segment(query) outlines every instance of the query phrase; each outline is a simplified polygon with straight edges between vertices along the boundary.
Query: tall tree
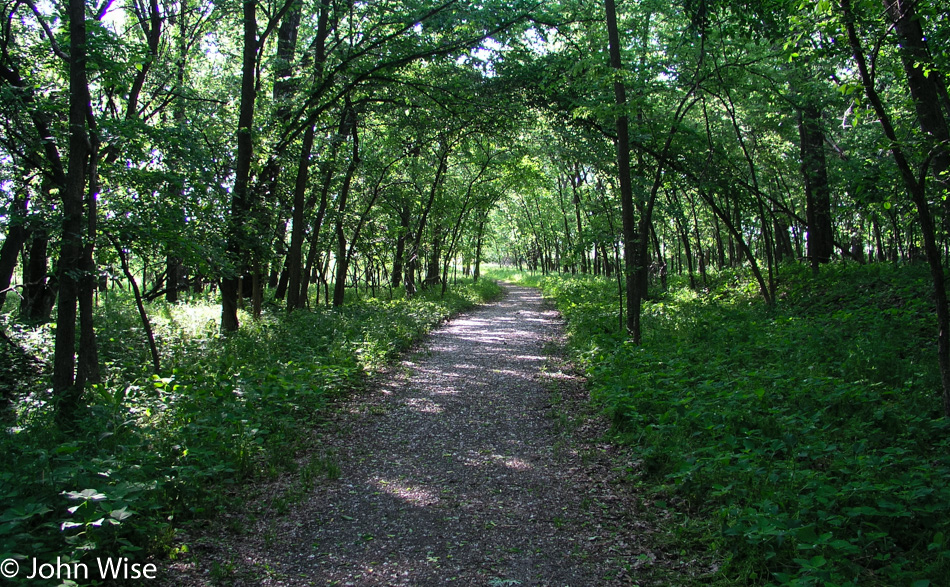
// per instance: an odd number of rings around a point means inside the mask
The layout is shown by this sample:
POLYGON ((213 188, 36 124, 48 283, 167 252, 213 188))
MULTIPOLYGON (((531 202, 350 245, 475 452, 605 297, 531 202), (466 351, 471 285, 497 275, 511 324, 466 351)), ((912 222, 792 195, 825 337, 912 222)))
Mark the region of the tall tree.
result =
POLYGON ((620 186, 621 214, 623 225, 623 234, 626 287, 626 329, 636 345, 641 341, 640 313, 642 296, 638 279, 641 273, 640 244, 638 240, 639 234, 634 211, 631 177, 629 127, 627 108, 626 91, 623 80, 623 67, 621 59, 621 47, 615 2, 611 0, 605 0, 606 19, 608 35, 610 67, 615 70, 613 86, 617 111, 615 119, 618 181, 620 186))
POLYGON ((943 404, 945 415, 950 416, 950 305, 948 301, 942 255, 937 239, 937 234, 932 210, 927 198, 926 180, 930 157, 926 157, 924 163, 919 170, 915 170, 896 132, 889 112, 876 88, 875 81, 871 74, 863 43, 857 32, 856 17, 850 0, 841 0, 839 6, 843 24, 865 93, 881 124, 882 129, 890 144, 890 150, 896 164, 905 187, 917 211, 917 217, 924 243, 924 251, 930 269, 934 290, 934 298, 937 320, 937 348, 943 392, 943 404))
POLYGON ((247 268, 246 252, 252 235, 252 212, 253 204, 249 186, 251 168, 253 157, 253 135, 255 104, 257 93, 258 30, 257 21, 257 0, 242 0, 243 39, 240 108, 236 137, 237 149, 234 185, 228 222, 228 237, 227 250, 231 264, 221 282, 222 308, 221 328, 226 332, 235 331, 240 327, 237 314, 240 278, 247 268))
POLYGON ((85 382, 76 372, 76 331, 77 309, 82 271, 89 269, 83 266, 84 207, 89 159, 91 148, 87 124, 91 105, 87 77, 87 59, 85 2, 81 0, 69 0, 67 6, 69 38, 69 154, 65 185, 61 195, 63 207, 63 231, 58 273, 59 291, 53 372, 53 391, 59 402, 59 413, 66 422, 78 406, 85 382))

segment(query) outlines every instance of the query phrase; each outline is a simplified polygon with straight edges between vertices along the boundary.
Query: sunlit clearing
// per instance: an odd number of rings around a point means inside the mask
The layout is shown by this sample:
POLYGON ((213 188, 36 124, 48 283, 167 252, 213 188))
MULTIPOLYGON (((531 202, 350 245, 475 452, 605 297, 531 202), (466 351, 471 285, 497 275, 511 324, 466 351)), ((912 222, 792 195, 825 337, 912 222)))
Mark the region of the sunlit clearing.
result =
POLYGON ((159 323, 165 322, 186 337, 204 337, 217 334, 221 309, 219 303, 193 301, 187 304, 172 305, 163 307, 160 311, 151 317, 154 322, 159 323))

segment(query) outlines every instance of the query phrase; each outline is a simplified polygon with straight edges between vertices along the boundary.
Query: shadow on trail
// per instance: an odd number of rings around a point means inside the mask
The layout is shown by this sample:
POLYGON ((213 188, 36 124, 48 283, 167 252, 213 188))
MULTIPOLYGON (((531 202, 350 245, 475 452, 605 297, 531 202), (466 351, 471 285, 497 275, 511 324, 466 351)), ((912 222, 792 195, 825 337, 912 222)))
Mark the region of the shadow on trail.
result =
MULTIPOLYGON (((584 475, 577 456, 561 445, 551 417, 550 391, 543 375, 545 343, 558 335, 558 316, 543 305, 538 290, 507 286, 505 299, 460 317, 432 334, 424 348, 405 364, 411 374, 382 382, 368 416, 356 419, 351 430, 338 441, 340 479, 318 482, 310 497, 281 519, 263 546, 241 548, 242 566, 259 572, 243 578, 251 585, 440 585, 451 582, 468 585, 594 585, 622 575, 631 555, 616 550, 616 540, 601 548, 600 541, 614 529, 603 525, 611 496, 599 493, 584 475)), ((619 514, 607 516, 610 527, 622 523, 619 514)))

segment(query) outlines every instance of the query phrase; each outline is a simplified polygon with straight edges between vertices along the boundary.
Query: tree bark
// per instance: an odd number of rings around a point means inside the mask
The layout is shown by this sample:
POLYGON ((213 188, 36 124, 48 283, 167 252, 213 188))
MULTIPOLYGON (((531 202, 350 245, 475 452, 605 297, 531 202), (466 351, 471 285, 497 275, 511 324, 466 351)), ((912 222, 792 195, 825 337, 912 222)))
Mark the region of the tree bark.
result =
POLYGON ((630 160, 629 124, 626 112, 626 90, 622 80, 622 66, 618 25, 614 0, 605 0, 610 66, 615 71, 614 94, 617 113, 615 122, 617 135, 616 146, 620 192, 624 252, 626 304, 626 328, 633 343, 639 345, 641 340, 640 314, 637 276, 641 268, 637 266, 640 245, 633 201, 630 160))
POLYGON ((236 331, 240 326, 237 315, 240 277, 246 267, 247 224, 250 220, 251 198, 248 185, 253 154, 253 135, 252 131, 256 94, 257 37, 256 0, 243 0, 243 53, 241 97, 237 135, 237 149, 235 179, 228 223, 227 252, 231 264, 221 281, 222 310, 221 327, 224 332, 236 331))
POLYGON ((63 232, 58 270, 59 296, 53 365, 52 387, 54 396, 57 400, 57 418, 63 423, 70 423, 78 406, 82 391, 76 384, 76 322, 83 249, 83 205, 86 183, 87 162, 90 149, 86 126, 86 116, 90 106, 86 70, 85 0, 68 0, 67 9, 70 40, 69 57, 69 157, 65 184, 61 195, 63 206, 63 232))
MULTIPOLYGON (((347 109, 343 107, 337 135, 331 139, 331 150, 323 165, 323 178, 320 193, 320 204, 314 221, 311 228, 310 245, 304 269, 300 278, 300 292, 297 298, 296 308, 302 308, 307 302, 310 281, 315 265, 319 265, 319 237, 329 206, 329 196, 334 174, 338 150, 348 132, 348 119, 349 115, 347 109)), ((306 204, 306 208, 311 208, 316 204, 315 200, 306 204)))
POLYGON ((179 299, 181 264, 181 259, 172 255, 166 256, 166 289, 165 298, 168 303, 177 303, 179 299))
POLYGON ((585 274, 590 273, 590 265, 588 253, 588 248, 585 243, 582 221, 580 191, 580 187, 584 181, 581 175, 579 164, 575 163, 571 176, 572 197, 574 209, 577 231, 576 231, 578 247, 580 258, 580 271, 585 274))
POLYGON ((20 252, 28 237, 28 230, 26 226, 27 200, 25 191, 20 191, 14 195, 13 205, 9 213, 10 218, 3 244, 0 248, 0 309, 2 309, 9 289, 18 260, 20 252))
POLYGON ((303 265, 302 250, 305 232, 304 228, 305 198, 309 175, 310 158, 314 140, 314 129, 312 125, 305 131, 295 183, 292 217, 291 238, 287 261, 288 280, 287 293, 287 311, 292 312, 300 307, 301 283, 303 265))
POLYGON ((417 227, 411 249, 409 253, 410 257, 407 263, 406 281, 407 295, 412 296, 415 292, 415 275, 418 265, 422 239, 427 225, 428 217, 433 205, 436 196, 442 184, 448 165, 448 158, 452 148, 449 144, 443 143, 441 148, 439 162, 433 182, 430 188, 428 200, 423 208, 419 223, 417 227))
POLYGON ((349 193, 353 177, 360 162, 358 132, 356 114, 351 105, 347 103, 348 117, 348 125, 353 141, 351 158, 338 199, 338 211, 336 223, 337 248, 336 267, 332 305, 336 307, 342 306, 344 302, 346 279, 349 259, 347 253, 347 245, 344 225, 349 193))
POLYGON ((396 247, 394 255, 391 283, 393 288, 398 288, 401 282, 403 276, 404 260, 406 249, 406 242, 409 237, 409 233, 411 218, 411 205, 405 201, 399 211, 400 225, 396 243, 396 247))
POLYGON ((118 254, 123 272, 131 287, 142 324, 147 337, 153 368, 153 372, 156 376, 161 374, 160 358, 151 325, 144 305, 142 296, 134 275, 131 270, 126 253, 118 241, 110 235, 106 234, 112 242, 114 248, 118 254))
POLYGON ((819 109, 811 103, 798 109, 798 125, 800 138, 801 168, 806 197, 806 219, 808 226, 807 248, 813 271, 817 273, 819 265, 830 262, 834 247, 834 238, 831 220, 830 194, 824 149, 825 139, 819 109))
POLYGON ((473 280, 476 284, 480 277, 480 266, 482 258, 482 249, 484 230, 487 218, 484 218, 479 221, 477 235, 475 257, 473 271, 473 280))
POLYGON ((755 257, 742 235, 741 226, 734 223, 728 211, 716 204, 712 194, 700 190, 700 195, 710 206, 716 216, 721 219, 726 226, 730 234, 734 239, 739 252, 749 261, 751 269, 756 280, 759 285, 763 298, 768 305, 773 305, 773 300, 770 288, 763 277, 755 257))
POLYGON ((869 72, 862 44, 857 35, 854 16, 851 6, 851 0, 842 0, 840 5, 849 42, 867 97, 879 119, 885 135, 890 142, 890 149, 904 184, 917 210, 918 221, 923 238, 926 258, 930 269, 934 290, 934 299, 937 318, 937 331, 938 360, 941 376, 944 414, 950 418, 950 306, 948 302, 943 264, 937 241, 933 217, 927 200, 925 187, 926 167, 921 171, 919 179, 914 172, 899 140, 888 113, 878 93, 869 72))
POLYGON ((99 187, 98 178, 99 144, 98 131, 91 109, 91 101, 87 92, 85 100, 88 105, 87 116, 89 147, 87 178, 88 188, 85 193, 86 211, 86 231, 80 263, 82 268, 81 278, 79 282, 78 300, 80 319, 79 362, 77 373, 77 387, 82 388, 87 381, 97 383, 101 381, 98 356, 98 348, 94 326, 94 302, 98 279, 98 272, 94 257, 94 249, 97 236, 97 227, 98 213, 97 208, 99 187))
POLYGON ((148 51, 146 60, 140 63, 128 94, 125 117, 127 121, 138 117, 138 100, 151 67, 157 59, 162 32, 162 24, 164 19, 160 11, 158 0, 148 0, 148 14, 141 11, 146 7, 138 2, 131 3, 140 27, 146 40, 148 51))
MULTIPOLYGON (((921 23, 921 17, 914 9, 915 2, 908 0, 883 0, 884 6, 893 24, 898 37, 899 52, 921 130, 930 138, 933 150, 933 174, 938 184, 945 189, 950 185, 950 180, 944 174, 950 167, 950 127, 940 107, 942 100, 947 95, 942 83, 942 75, 938 67, 932 67, 933 59, 921 23), (932 71, 927 71, 928 65, 932 71)), ((950 197, 943 201, 945 209, 950 213, 950 197)))
POLYGON ((49 236, 45 228, 39 227, 32 230, 24 272, 24 280, 23 295, 20 305, 20 316, 28 321, 41 322, 50 321, 52 305, 50 299, 56 296, 48 282, 48 256, 49 236))

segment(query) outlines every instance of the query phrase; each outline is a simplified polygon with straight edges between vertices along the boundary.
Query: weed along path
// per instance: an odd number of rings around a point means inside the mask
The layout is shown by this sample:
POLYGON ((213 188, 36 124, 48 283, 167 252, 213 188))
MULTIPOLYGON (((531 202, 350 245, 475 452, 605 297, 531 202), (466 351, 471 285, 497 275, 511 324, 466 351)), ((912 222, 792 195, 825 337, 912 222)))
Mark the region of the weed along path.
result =
POLYGON ((583 382, 560 371, 550 353, 560 347, 559 315, 542 301, 538 290, 507 285, 502 300, 461 315, 433 333, 421 348, 334 415, 330 432, 323 432, 325 453, 311 458, 332 461, 330 478, 313 474, 300 498, 277 513, 272 508, 249 517, 256 521, 222 524, 221 533, 194 546, 197 561, 168 569, 169 581, 176 584, 292 585, 598 585, 643 583, 649 567, 665 556, 652 547, 648 525, 638 521, 635 500, 623 494, 607 445, 598 444, 597 419, 578 414, 583 405, 583 382))

